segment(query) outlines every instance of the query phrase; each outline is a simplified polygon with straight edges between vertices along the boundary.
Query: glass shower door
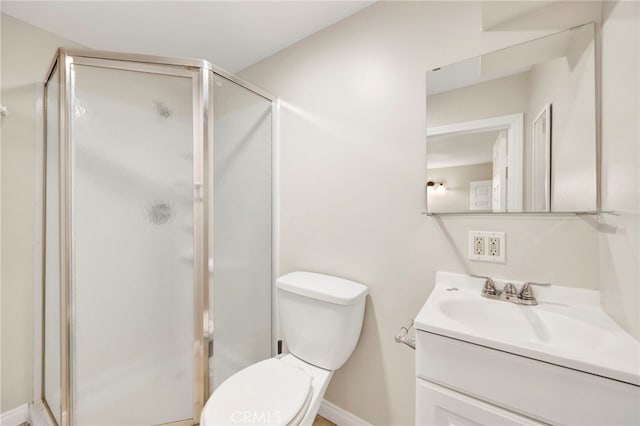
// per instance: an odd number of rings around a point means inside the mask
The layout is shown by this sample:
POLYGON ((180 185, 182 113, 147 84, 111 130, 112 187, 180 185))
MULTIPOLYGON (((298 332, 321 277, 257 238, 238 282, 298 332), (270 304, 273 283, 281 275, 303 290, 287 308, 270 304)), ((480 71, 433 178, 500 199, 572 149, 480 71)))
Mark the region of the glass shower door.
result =
POLYGON ((73 245, 70 291, 71 309, 70 353, 71 365, 71 420, 75 425, 151 425, 193 419, 195 405, 194 320, 194 195, 194 75, 186 70, 179 76, 160 66, 137 65, 138 70, 104 67, 102 62, 95 61, 97 66, 71 64, 71 106, 70 129, 71 169, 71 226, 73 245))

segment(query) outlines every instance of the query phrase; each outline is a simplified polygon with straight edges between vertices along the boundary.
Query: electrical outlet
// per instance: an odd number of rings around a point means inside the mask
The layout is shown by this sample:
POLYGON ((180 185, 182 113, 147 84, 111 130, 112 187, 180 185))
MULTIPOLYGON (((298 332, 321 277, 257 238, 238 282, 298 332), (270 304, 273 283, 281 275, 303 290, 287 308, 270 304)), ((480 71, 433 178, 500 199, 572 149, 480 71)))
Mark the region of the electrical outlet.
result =
POLYGON ((468 258, 472 260, 482 260, 486 257, 487 249, 486 247, 487 239, 483 231, 469 231, 468 238, 468 258))
POLYGON ((499 257, 500 253, 500 238, 498 237, 489 237, 488 241, 489 249, 489 256, 495 257, 499 257))
POLYGON ((476 236, 474 237, 473 238, 473 246, 474 254, 479 255, 484 255, 485 253, 485 238, 481 236, 476 236))
POLYGON ((469 245, 468 256, 470 260, 481 261, 495 263, 505 263, 505 253, 506 249, 505 242, 505 232, 479 231, 469 231, 469 245))

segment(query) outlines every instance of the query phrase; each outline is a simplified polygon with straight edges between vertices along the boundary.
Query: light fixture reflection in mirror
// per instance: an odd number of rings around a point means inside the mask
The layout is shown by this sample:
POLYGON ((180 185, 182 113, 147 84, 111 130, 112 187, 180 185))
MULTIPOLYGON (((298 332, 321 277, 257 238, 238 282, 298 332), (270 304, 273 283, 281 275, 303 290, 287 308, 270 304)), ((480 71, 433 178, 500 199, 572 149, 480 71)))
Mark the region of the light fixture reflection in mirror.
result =
POLYGON ((426 185, 428 191, 438 193, 443 193, 447 190, 446 189, 443 182, 428 181, 426 185))

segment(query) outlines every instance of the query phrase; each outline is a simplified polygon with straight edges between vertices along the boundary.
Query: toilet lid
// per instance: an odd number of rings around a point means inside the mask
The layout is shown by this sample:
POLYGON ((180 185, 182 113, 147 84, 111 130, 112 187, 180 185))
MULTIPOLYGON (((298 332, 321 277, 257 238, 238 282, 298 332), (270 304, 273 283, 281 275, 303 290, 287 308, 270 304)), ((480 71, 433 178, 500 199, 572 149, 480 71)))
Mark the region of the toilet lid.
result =
POLYGON ((204 425, 232 425, 236 424, 251 425, 285 425, 294 424, 302 419, 300 412, 308 406, 311 395, 311 377, 300 368, 277 359, 271 358, 248 367, 235 374, 220 385, 215 391, 207 403, 202 416, 204 425))

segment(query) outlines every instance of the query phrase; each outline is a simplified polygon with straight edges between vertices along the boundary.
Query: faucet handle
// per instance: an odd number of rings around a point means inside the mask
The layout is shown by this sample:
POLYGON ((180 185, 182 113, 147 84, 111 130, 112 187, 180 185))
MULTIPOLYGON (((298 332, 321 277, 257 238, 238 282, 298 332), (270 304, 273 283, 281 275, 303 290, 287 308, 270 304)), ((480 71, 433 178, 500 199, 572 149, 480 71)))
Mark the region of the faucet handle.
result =
POLYGON ((525 282, 520 290, 518 294, 518 298, 522 301, 527 301, 534 305, 537 304, 536 299, 533 292, 531 285, 548 287, 552 284, 548 283, 525 282))
POLYGON ((485 279, 485 282, 482 290, 482 294, 486 296, 498 296, 500 293, 500 291, 496 289, 494 280, 493 279, 487 276, 482 276, 471 274, 473 277, 485 279))
POLYGON ((512 298, 517 297, 518 293, 514 284, 511 283, 507 283, 502 290, 502 298, 509 300, 512 298))
POLYGON ((543 283, 529 282, 525 282, 523 285, 523 290, 525 287, 529 290, 531 285, 535 286, 546 287, 550 287, 551 285, 551 283, 543 283))

